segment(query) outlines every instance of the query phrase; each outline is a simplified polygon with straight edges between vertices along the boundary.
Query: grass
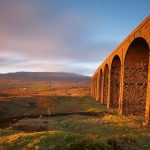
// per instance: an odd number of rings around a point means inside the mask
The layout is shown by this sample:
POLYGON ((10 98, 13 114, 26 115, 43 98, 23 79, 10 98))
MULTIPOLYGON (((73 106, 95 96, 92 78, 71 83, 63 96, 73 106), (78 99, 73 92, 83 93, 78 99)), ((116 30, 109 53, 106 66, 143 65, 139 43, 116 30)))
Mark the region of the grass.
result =
MULTIPOLYGON (((21 120, 16 123, 11 127, 4 129, 0 129, 0 150, 39 150, 90 150, 112 150, 110 149, 119 150, 150 150, 150 128, 142 126, 142 117, 136 116, 121 116, 114 113, 108 113, 103 116, 88 116, 76 115, 60 116, 44 118, 45 117, 32 119, 30 118, 26 118, 21 120)), ((39 107, 43 107, 51 105, 53 113, 62 112, 60 113, 67 112, 102 112, 107 110, 105 106, 101 105, 92 98, 84 96, 79 97, 63 96, 42 96, 40 97, 32 97, 32 104, 30 99, 27 101, 34 107, 31 107, 26 110, 25 107, 25 99, 16 102, 23 101, 23 105, 18 105, 20 108, 15 107, 17 112, 22 108, 29 113, 29 111, 33 112, 34 108, 39 100, 43 103, 38 103, 39 107), (44 106, 40 105, 43 104, 44 106)))
POLYGON ((111 149, 115 146, 113 144, 117 142, 119 146, 117 150, 121 150, 120 145, 125 148, 122 150, 134 149, 138 149, 149 150, 150 146, 149 139, 150 141, 150 135, 145 136, 145 133, 150 134, 149 128, 144 127, 138 123, 141 119, 140 117, 130 116, 129 117, 112 114, 108 114, 102 117, 94 117, 77 115, 63 116, 46 118, 38 119, 25 119, 23 124, 28 124, 30 121, 30 125, 35 125, 41 124, 46 120, 48 121, 47 126, 47 131, 39 132, 35 132, 31 133, 20 130, 16 130, 15 128, 9 128, 4 130, 0 130, 0 146, 4 149, 20 150, 21 149, 41 149, 45 150, 49 149, 56 150, 73 150, 78 147, 78 150, 82 147, 82 150, 96 150, 96 147, 98 147, 97 150, 106 149, 111 149), (112 143, 111 147, 108 143, 112 143))
POLYGON ((51 95, 56 96, 67 96, 65 95, 72 96, 81 96, 88 95, 89 97, 90 91, 90 86, 86 83, 79 82, 80 84, 72 82, 68 82, 62 83, 64 82, 60 82, 52 81, 54 82, 42 81, 44 80, 34 82, 30 81, 19 81, 14 80, 16 81, 9 81, 11 82, 5 81, 0 81, 0 85, 1 85, 0 89, 0 93, 1 93, 0 97, 5 97, 6 94, 8 96, 6 97, 16 96, 14 97, 20 96, 18 97, 37 96, 47 96, 51 95))
POLYGON ((3 110, 3 114, 1 112, 0 116, 2 116, 4 115, 9 117, 10 116, 19 116, 20 114, 27 115, 32 115, 37 114, 41 115, 47 113, 48 113, 48 107, 50 107, 51 114, 52 113, 57 113, 76 112, 97 112, 102 110, 105 108, 99 109, 100 105, 99 103, 95 102, 93 98, 89 97, 85 97, 67 96, 35 96, 33 97, 14 97, 9 99, 9 97, 6 101, 2 101, 0 104, 0 110, 3 110))
POLYGON ((99 106, 100 108, 100 104, 94 101, 94 99, 90 97, 74 97, 64 96, 61 96, 57 97, 47 97, 47 99, 55 99, 49 102, 51 103, 52 102, 53 107, 53 111, 56 112, 58 112, 58 110, 61 112, 80 112, 78 111, 82 112, 80 111, 87 112, 98 112, 100 111, 99 106))
POLYGON ((79 149, 77 150, 89 149, 94 150, 98 149, 107 150, 111 148, 106 144, 95 139, 92 140, 88 138, 83 137, 78 135, 72 134, 65 132, 65 133, 61 131, 46 131, 48 132, 29 133, 21 133, 13 135, 11 135, 8 137, 4 137, 1 145, 4 149, 19 150, 23 149, 24 150, 32 149, 49 150, 74 150, 79 149))

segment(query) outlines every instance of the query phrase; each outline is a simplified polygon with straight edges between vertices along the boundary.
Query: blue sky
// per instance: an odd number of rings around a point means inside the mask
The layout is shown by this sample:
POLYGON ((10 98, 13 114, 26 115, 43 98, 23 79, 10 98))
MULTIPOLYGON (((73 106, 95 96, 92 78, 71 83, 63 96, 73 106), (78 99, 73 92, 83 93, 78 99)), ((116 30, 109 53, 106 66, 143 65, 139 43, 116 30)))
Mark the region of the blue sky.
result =
POLYGON ((87 75, 91 75, 98 66, 111 52, 142 20, 150 14, 150 0, 0 0, 0 73, 23 71, 58 71, 73 72, 87 75))

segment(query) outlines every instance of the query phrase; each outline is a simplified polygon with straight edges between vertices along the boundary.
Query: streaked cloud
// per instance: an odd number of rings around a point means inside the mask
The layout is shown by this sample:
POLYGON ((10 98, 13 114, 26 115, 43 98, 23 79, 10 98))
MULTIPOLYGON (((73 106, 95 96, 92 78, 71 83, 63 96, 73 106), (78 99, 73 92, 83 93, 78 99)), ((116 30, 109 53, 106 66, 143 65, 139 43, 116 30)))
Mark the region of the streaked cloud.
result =
POLYGON ((125 0, 124 4, 114 1, 113 2, 94 0, 93 1, 89 0, 42 0, 0 0, 0 5, 0 72, 25 71, 61 71, 74 72, 84 74, 91 74, 104 59, 123 39, 149 12, 148 2, 138 1, 133 5, 132 5, 135 1, 130 2, 125 0), (122 11, 128 8, 130 9, 123 15, 122 11), (139 19, 134 20, 138 14, 139 19), (131 10, 135 13, 130 14, 131 10), (133 10, 135 6, 137 9, 133 10), (130 27, 129 25, 134 25, 130 27))

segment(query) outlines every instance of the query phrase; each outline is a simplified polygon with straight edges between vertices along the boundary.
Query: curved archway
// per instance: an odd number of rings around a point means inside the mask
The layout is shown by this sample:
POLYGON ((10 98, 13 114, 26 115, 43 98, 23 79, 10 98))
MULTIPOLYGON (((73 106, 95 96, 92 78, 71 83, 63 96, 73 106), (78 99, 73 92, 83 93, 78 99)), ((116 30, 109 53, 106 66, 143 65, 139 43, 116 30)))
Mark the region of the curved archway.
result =
POLYGON ((96 80, 96 76, 95 74, 94 81, 94 96, 96 100, 96 93, 97 91, 96 82, 97 78, 96 80))
POLYGON ((135 39, 130 45, 126 53, 124 63, 124 84, 123 107, 123 113, 126 114, 143 115, 145 114, 146 100, 147 84, 148 78, 148 74, 149 54, 149 47, 145 39, 144 39, 140 37, 140 38, 135 39))
POLYGON ((98 82, 98 74, 96 72, 95 85, 95 99, 98 100, 97 98, 98 90, 98 86, 97 88, 98 82))
POLYGON ((103 73, 101 68, 100 72, 99 85, 99 98, 102 103, 102 99, 103 89, 103 73))
POLYGON ((108 82, 109 72, 109 68, 107 63, 104 68, 104 80, 103 93, 103 104, 107 104, 108 98, 108 82))
POLYGON ((110 104, 109 104, 110 106, 108 107, 113 108, 115 109, 119 107, 119 103, 120 87, 120 83, 121 67, 121 63, 120 59, 118 55, 117 55, 113 58, 111 66, 110 79, 110 104))

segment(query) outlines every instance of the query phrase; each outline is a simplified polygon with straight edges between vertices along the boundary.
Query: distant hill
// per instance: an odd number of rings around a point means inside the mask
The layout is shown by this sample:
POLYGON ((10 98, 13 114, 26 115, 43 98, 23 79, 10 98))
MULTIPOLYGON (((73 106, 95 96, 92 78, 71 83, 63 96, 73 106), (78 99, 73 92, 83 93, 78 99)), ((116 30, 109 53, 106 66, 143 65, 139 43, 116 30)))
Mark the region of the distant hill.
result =
POLYGON ((20 80, 37 81, 45 80, 48 81, 56 81, 69 82, 67 81, 72 82, 85 82, 89 83, 91 79, 91 77, 73 73, 59 72, 17 72, 15 73, 10 73, 4 74, 0 74, 0 80, 20 80))

